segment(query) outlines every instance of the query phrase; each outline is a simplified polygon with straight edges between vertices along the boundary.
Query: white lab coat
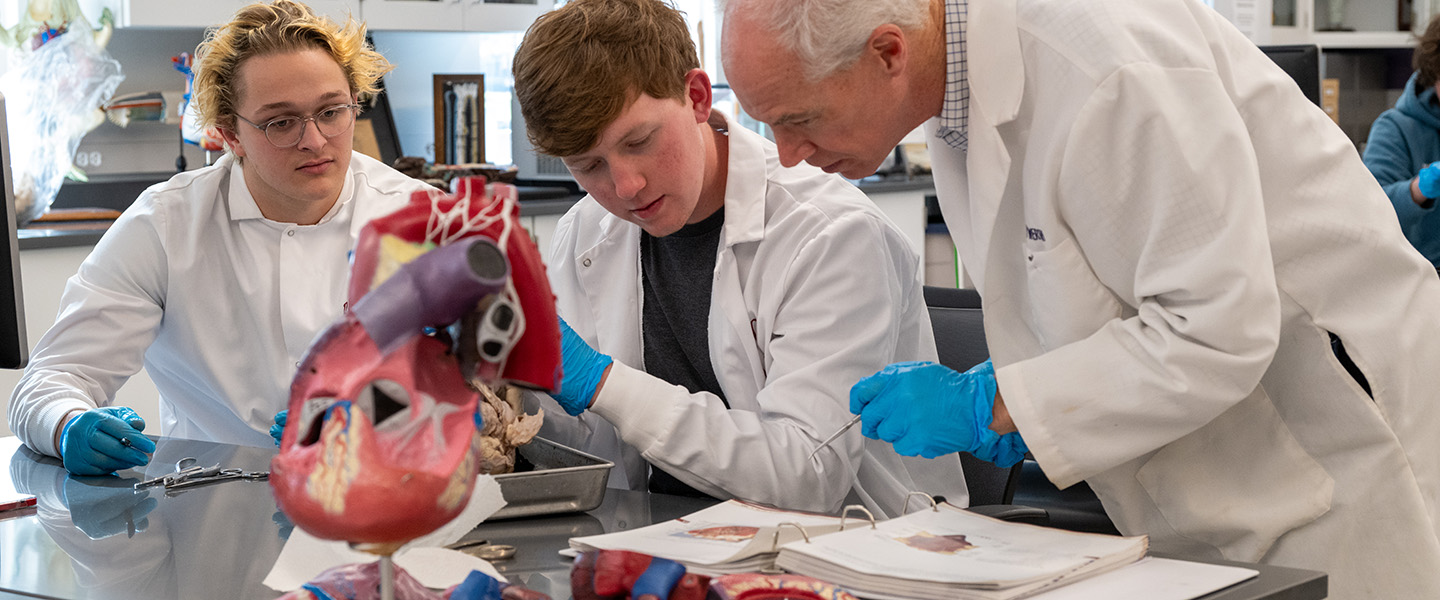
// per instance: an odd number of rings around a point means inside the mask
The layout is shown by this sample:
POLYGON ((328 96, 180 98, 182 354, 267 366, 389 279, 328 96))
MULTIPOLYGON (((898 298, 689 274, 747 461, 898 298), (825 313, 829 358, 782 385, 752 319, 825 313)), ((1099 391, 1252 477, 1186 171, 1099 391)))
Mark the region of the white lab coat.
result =
POLYGON ((349 270, 349 254, 364 223, 405 205, 414 191, 435 189, 362 154, 354 153, 340 195, 331 211, 315 226, 280 223, 264 218, 247 188, 240 162, 227 153, 213 166, 183 173, 145 190, 106 233, 66 286, 56 322, 37 343, 24 376, 13 391, 8 409, 10 428, 34 451, 58 457, 54 435, 69 412, 111 405, 116 391, 143 365, 160 393, 160 423, 150 423, 146 433, 247 445, 272 445, 268 432, 275 413, 286 406, 291 378, 314 337, 343 313, 349 270))
POLYGON ((935 139, 929 142, 940 201, 961 256, 984 298, 987 335, 1001 393, 1027 444, 1049 478, 1061 487, 1087 480, 1122 533, 1151 535, 1153 547, 1189 555, 1309 567, 1330 573, 1331 598, 1440 598, 1440 547, 1436 535, 1440 412, 1440 279, 1403 237, 1386 198, 1343 133, 1274 65, 1220 16, 1194 0, 987 0, 971 2, 968 45, 970 88, 968 156, 935 139), (1326 331, 1337 333, 1376 393, 1372 402, 1332 355, 1326 331))
POLYGON ((709 393, 693 394, 643 372, 639 228, 606 212, 592 197, 584 198, 563 217, 556 230, 550 275, 560 313, 587 342, 616 361, 592 408, 578 418, 567 417, 549 397, 540 398, 547 411, 544 436, 615 461, 611 485, 643 490, 647 484, 647 461, 664 466, 681 481, 716 497, 745 499, 792 509, 837 511, 851 492, 879 516, 899 514, 909 491, 924 491, 963 505, 968 498, 957 454, 934 460, 899 457, 887 443, 864 439, 857 426, 811 460, 810 451, 848 420, 849 387, 891 362, 935 359, 933 335, 916 274, 919 260, 904 237, 862 193, 842 179, 811 167, 781 168, 774 144, 731 122, 724 222, 715 266, 709 320, 711 362, 731 408, 709 393))

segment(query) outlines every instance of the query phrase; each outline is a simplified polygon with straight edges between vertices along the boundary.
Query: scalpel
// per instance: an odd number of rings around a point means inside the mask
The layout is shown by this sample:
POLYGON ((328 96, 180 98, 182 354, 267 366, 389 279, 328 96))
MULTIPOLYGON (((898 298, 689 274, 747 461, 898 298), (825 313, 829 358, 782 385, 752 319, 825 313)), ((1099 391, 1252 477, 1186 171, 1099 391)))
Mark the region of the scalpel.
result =
POLYGON ((860 415, 856 415, 838 430, 826 439, 809 455, 809 459, 813 459, 818 452, 826 447, 837 439, 862 420, 860 415))

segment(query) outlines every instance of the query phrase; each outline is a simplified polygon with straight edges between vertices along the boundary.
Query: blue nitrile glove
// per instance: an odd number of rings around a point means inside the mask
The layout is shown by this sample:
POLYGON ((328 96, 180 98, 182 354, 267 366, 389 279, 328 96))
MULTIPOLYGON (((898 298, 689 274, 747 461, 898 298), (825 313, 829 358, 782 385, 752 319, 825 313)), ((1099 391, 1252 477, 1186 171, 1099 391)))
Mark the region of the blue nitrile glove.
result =
POLYGON ((1027 449, 1017 431, 1000 436, 990 428, 996 385, 993 366, 988 359, 963 374, 935 363, 918 361, 893 364, 858 382, 851 390, 851 411, 862 416, 862 431, 865 436, 891 442, 898 454, 931 458, 964 450, 979 458, 1007 468, 1022 460, 1027 449))
POLYGON ((1440 197, 1440 162, 1436 162, 1428 165, 1421 169, 1417 176, 1417 186, 1422 196, 1432 200, 1440 197))
POLYGON ((642 598, 648 595, 655 598, 664 599, 669 598, 671 592, 686 574, 686 568, 680 563, 657 557, 652 560, 648 568, 636 579, 630 591, 632 598, 642 598))
POLYGON ((274 440, 275 446, 280 447, 283 432, 287 421, 288 409, 277 412, 273 419, 274 423, 269 429, 269 433, 274 440))
POLYGON ((91 409, 70 419, 62 429, 60 444, 61 458, 66 469, 75 475, 103 475, 122 469, 148 464, 150 455, 155 451, 155 444, 141 433, 146 425, 144 421, 132 408, 116 406, 91 409), (130 446, 125 446, 122 440, 128 441, 130 446))
POLYGON ((460 584, 450 589, 446 597, 450 600, 486 600, 503 598, 502 593, 507 585, 479 570, 473 570, 460 584))
POLYGON ((610 356, 600 353, 587 344, 562 318, 560 324, 562 339, 562 364, 563 378, 560 392, 553 396, 565 411, 572 416, 577 416, 586 410, 596 392, 606 368, 613 362, 610 356))
POLYGON ((463 582, 451 588, 444 594, 444 598, 451 600, 552 600, 549 595, 514 584, 502 582, 478 570, 472 570, 463 582))
POLYGON ((278 510, 272 514, 272 521, 277 527, 277 536, 282 540, 287 540, 293 531, 295 526, 283 512, 278 510))
POLYGON ((103 477, 67 477, 63 488, 65 503, 74 525, 92 539, 101 539, 123 533, 130 535, 146 530, 148 523, 147 515, 158 506, 157 500, 151 497, 149 490, 137 491, 133 487, 137 480, 133 478, 103 477))

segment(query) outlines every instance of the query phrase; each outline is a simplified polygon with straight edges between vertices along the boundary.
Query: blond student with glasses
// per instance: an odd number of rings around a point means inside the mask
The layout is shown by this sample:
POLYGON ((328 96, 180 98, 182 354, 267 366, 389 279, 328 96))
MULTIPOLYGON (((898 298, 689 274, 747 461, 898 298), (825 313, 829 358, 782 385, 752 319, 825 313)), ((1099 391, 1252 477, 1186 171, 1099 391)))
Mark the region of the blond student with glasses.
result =
POLYGON ((217 129, 229 150, 215 165, 177 175, 146 190, 104 236, 66 287, 56 323, 38 342, 25 375, 13 393, 8 413, 12 429, 32 450, 60 458, 73 474, 102 474, 147 463, 155 445, 141 433, 146 424, 131 408, 113 405, 115 392, 144 365, 160 393, 160 434, 249 445, 268 445, 273 416, 283 405, 294 370, 313 336, 343 311, 349 254, 361 225, 406 203, 412 191, 428 187, 352 150, 353 128, 360 100, 378 89, 378 80, 391 66, 365 42, 364 25, 352 21, 341 26, 290 0, 243 7, 228 24, 211 29, 197 51, 195 97, 203 125, 217 129))

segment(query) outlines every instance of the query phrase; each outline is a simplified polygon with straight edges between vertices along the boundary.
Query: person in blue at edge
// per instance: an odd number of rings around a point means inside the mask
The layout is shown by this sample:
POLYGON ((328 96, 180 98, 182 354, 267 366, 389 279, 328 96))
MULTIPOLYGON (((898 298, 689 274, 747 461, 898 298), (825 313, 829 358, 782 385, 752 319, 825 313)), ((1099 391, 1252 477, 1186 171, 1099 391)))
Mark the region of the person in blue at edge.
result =
POLYGON ((267 434, 288 397, 289 383, 312 338, 342 313, 349 270, 348 255, 363 224, 407 204, 413 190, 434 189, 352 149, 358 101, 375 92, 390 64, 365 42, 365 26, 352 20, 343 27, 290 0, 241 7, 230 22, 209 32, 197 51, 195 98, 203 126, 217 128, 229 150, 214 166, 181 173, 146 190, 109 229, 66 286, 55 325, 39 340, 8 407, 9 425, 29 449, 60 458, 71 474, 99 475, 148 463, 155 444, 141 433, 147 423, 130 407, 114 406, 116 390, 144 365, 159 391, 163 435, 244 445, 269 445, 267 434))
POLYGON ((1389 196, 1406 237, 1432 264, 1440 268, 1440 211, 1434 210, 1436 198, 1440 198, 1440 142, 1440 47, 1440 15, 1436 15, 1418 41, 1413 58, 1414 71, 1395 106, 1381 114, 1373 124, 1363 154, 1363 161, 1389 196))

